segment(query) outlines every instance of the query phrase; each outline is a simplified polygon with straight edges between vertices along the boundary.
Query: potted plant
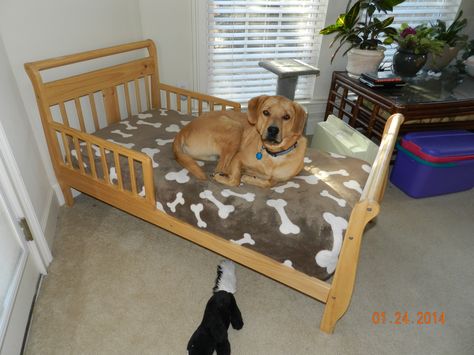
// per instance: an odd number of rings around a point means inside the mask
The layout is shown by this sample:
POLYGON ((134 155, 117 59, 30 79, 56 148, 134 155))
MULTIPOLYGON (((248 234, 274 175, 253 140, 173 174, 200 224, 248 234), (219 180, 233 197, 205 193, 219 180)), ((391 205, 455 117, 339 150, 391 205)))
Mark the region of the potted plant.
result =
POLYGON ((467 19, 461 19, 463 12, 461 9, 452 24, 448 27, 445 21, 439 20, 434 24, 431 25, 434 39, 440 40, 446 43, 442 51, 438 55, 429 54, 427 63, 425 67, 430 70, 440 71, 450 63, 457 55, 461 47, 467 42, 468 36, 460 33, 467 26, 467 19))
POLYGON ((438 54, 444 46, 444 42, 433 38, 433 30, 425 24, 419 25, 415 27, 410 27, 407 23, 403 23, 395 35, 391 36, 394 42, 398 44, 398 48, 393 58, 393 71, 400 76, 409 77, 415 76, 418 71, 424 66, 427 60, 427 53, 433 53, 438 54))
POLYGON ((390 11, 393 11, 393 7, 405 1, 406 0, 358 0, 351 6, 353 1, 349 0, 347 5, 346 12, 340 15, 334 24, 327 26, 319 32, 324 35, 337 34, 329 47, 333 47, 337 42, 337 47, 331 59, 331 64, 336 54, 340 51, 342 47, 347 46, 343 55, 348 54, 348 63, 346 69, 351 77, 359 77, 361 73, 377 71, 380 64, 384 57, 384 48, 380 45, 392 43, 391 35, 396 34, 396 28, 390 27, 395 17, 389 17, 383 20, 379 20, 374 14, 382 12, 386 14, 390 11), (386 37, 383 42, 380 37, 386 37))

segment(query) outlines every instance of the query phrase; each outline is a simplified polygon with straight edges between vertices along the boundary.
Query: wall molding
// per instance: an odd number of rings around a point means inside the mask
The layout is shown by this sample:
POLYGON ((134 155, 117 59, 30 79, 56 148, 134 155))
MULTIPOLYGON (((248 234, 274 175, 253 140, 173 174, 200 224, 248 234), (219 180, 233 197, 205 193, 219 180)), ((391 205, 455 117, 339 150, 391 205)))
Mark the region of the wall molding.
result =
POLYGON ((54 189, 51 189, 48 197, 45 203, 43 210, 44 212, 40 223, 47 243, 51 251, 53 243, 56 230, 57 218, 59 213, 59 209, 60 205, 56 197, 56 193, 54 189))

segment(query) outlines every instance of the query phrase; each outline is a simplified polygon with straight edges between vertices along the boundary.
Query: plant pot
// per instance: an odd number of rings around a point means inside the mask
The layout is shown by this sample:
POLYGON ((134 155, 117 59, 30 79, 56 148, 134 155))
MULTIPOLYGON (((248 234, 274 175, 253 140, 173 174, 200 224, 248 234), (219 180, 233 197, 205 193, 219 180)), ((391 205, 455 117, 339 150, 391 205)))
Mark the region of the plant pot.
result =
POLYGON ((399 50, 393 55, 393 69, 394 73, 403 77, 414 77, 420 69, 422 69, 425 64, 427 60, 427 54, 416 54, 411 51, 399 50))
POLYGON ((428 56, 427 62, 425 66, 426 69, 438 72, 445 68, 457 55, 460 49, 459 47, 450 47, 446 45, 441 53, 436 55, 429 53, 428 56))
POLYGON ((376 72, 378 68, 384 57, 384 49, 371 50, 363 49, 358 49, 352 48, 347 54, 348 58, 348 62, 346 68, 347 72, 350 77, 358 79, 362 73, 369 72, 376 72))

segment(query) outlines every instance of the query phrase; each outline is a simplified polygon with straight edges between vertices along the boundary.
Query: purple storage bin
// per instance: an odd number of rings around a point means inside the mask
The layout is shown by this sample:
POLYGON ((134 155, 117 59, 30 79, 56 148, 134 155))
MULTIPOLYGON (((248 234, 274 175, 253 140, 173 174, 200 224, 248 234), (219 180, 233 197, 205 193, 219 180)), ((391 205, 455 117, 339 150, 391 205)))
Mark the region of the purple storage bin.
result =
POLYGON ((416 156, 399 145, 397 145, 398 153, 390 178, 391 182, 411 197, 417 198, 433 196, 468 190, 474 187, 474 160, 466 160, 449 163, 434 163, 428 162, 416 156))
POLYGON ((448 131, 432 131, 408 133, 403 137, 401 145, 406 149, 425 160, 436 163, 449 162, 474 159, 474 133, 466 130, 452 130, 448 131))

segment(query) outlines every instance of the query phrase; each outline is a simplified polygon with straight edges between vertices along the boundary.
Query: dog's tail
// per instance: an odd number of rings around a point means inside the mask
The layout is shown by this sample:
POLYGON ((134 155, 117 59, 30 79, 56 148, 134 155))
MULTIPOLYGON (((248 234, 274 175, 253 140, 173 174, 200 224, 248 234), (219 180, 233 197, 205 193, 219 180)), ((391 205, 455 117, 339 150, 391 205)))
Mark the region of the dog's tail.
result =
POLYGON ((224 291, 234 294, 236 291, 236 285, 235 266, 233 262, 229 260, 224 260, 217 266, 217 275, 214 288, 213 287, 213 292, 224 291))
POLYGON ((181 165, 189 171, 193 175, 200 180, 206 180, 207 176, 194 159, 183 151, 183 144, 180 133, 178 134, 175 139, 173 143, 173 151, 175 158, 178 162, 181 165))

